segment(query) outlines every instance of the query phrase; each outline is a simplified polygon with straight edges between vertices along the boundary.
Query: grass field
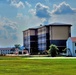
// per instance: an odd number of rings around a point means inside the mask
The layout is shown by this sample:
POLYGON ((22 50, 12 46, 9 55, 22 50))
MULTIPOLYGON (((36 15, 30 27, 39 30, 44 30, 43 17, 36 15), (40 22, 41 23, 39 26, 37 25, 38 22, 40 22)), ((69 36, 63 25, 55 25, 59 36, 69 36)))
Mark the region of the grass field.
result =
POLYGON ((76 59, 27 59, 24 57, 0 57, 0 75, 76 75, 76 59))

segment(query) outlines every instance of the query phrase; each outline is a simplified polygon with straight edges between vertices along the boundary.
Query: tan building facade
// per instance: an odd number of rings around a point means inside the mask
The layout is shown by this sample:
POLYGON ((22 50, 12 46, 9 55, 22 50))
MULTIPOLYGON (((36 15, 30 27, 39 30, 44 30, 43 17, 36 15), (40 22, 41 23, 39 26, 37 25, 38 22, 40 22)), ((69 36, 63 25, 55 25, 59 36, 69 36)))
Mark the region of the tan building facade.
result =
POLYGON ((63 40, 68 39, 68 38, 71 33, 70 27, 68 26, 50 26, 50 31, 49 29, 50 37, 50 41, 51 39, 54 40, 63 40))
POLYGON ((66 46, 66 42, 69 36, 70 38, 71 34, 71 25, 69 24, 66 24, 62 25, 50 25, 49 29, 50 27, 49 31, 50 35, 50 44, 54 44, 58 46, 58 47, 62 52, 62 48, 63 50, 66 46))

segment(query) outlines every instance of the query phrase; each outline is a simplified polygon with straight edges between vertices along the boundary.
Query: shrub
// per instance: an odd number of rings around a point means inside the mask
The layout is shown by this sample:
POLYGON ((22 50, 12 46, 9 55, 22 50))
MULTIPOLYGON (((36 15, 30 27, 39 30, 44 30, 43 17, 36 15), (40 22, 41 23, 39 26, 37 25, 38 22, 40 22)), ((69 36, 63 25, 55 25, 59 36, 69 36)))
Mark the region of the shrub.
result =
POLYGON ((52 44, 53 45, 48 46, 50 47, 48 53, 49 51, 49 54, 53 57, 55 57, 57 54, 58 49, 57 46, 52 44))

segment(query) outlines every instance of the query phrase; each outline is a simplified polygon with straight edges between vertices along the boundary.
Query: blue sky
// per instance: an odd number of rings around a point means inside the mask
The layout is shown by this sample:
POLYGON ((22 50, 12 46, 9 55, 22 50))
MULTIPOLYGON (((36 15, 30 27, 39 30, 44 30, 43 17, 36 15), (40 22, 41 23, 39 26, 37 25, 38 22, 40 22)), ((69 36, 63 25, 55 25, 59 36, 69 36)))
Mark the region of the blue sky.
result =
POLYGON ((14 46, 14 44, 19 44, 23 45, 23 35, 22 31, 25 30, 30 27, 35 27, 40 25, 41 24, 48 24, 56 22, 59 23, 68 23, 73 25, 72 28, 72 36, 75 37, 76 35, 76 16, 75 18, 76 14, 76 0, 0 0, 0 47, 7 47, 14 46))

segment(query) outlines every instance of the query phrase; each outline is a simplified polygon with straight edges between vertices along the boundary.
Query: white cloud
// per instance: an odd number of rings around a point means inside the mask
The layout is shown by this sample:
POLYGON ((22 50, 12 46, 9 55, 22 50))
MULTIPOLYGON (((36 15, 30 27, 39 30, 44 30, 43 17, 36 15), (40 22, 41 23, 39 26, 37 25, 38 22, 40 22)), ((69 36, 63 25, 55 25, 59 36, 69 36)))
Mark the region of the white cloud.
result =
POLYGON ((35 13, 37 12, 33 9, 30 9, 28 12, 33 15, 37 14, 35 13))
POLYGON ((10 19, 3 17, 5 18, 0 18, 0 46, 14 46, 14 44, 18 42, 18 32, 17 34, 18 30, 18 27, 16 22, 10 20, 10 19))
POLYGON ((48 23, 48 19, 51 17, 51 13, 48 6, 41 4, 42 3, 37 3, 35 7, 35 9, 31 9, 30 8, 29 13, 38 18, 42 21, 43 21, 45 25, 45 22, 47 24, 48 23))
POLYGON ((17 38, 16 34, 17 30, 16 22, 13 22, 7 18, 1 18, 0 21, 0 38, 9 39, 10 38, 16 40, 14 39, 18 39, 17 38))
POLYGON ((42 4, 41 3, 37 3, 35 7, 36 11, 36 16, 40 18, 49 18, 51 16, 51 12, 49 11, 49 7, 42 4))
POLYGON ((71 14, 76 13, 76 9, 71 7, 70 5, 65 2, 63 2, 58 5, 54 4, 54 11, 53 9, 52 14, 60 14, 58 15, 63 14, 71 14))
POLYGON ((25 8, 25 6, 23 2, 21 1, 15 0, 11 0, 11 4, 10 5, 15 7, 18 8, 25 8))
POLYGON ((47 5, 50 6, 51 5, 51 1, 50 3, 51 0, 44 0, 47 5))
POLYGON ((38 18, 37 16, 33 15, 31 15, 31 17, 27 15, 23 15, 23 17, 21 19, 17 18, 16 20, 19 26, 20 25, 21 25, 21 29, 22 31, 30 27, 40 26, 38 25, 42 24, 44 24, 42 23, 46 20, 42 18, 38 18))
POLYGON ((31 7, 31 3, 30 5, 27 1, 25 1, 25 5, 29 7, 31 7))
POLYGON ((20 19, 24 16, 23 15, 22 13, 17 13, 17 16, 16 17, 20 19))

